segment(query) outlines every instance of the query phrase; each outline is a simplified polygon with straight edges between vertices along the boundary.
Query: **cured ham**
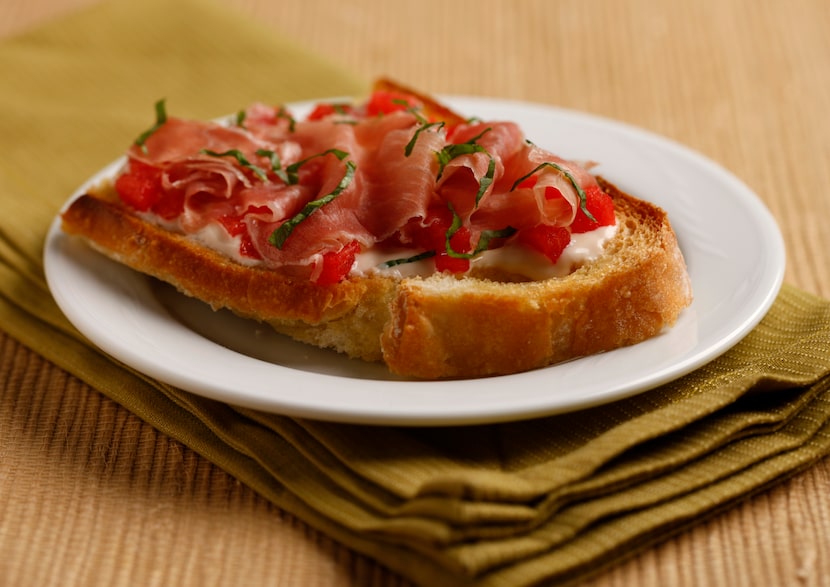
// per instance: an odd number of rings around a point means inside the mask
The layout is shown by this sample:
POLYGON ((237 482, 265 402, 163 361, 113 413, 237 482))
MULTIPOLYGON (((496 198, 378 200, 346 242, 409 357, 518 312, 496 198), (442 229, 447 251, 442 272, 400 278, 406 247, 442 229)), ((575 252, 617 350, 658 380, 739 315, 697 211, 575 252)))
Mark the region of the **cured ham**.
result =
POLYGON ((360 215, 366 228, 380 241, 389 238, 412 218, 425 218, 429 207, 439 200, 435 190, 438 162, 434 154, 446 144, 446 133, 440 129, 425 129, 416 135, 418 122, 412 114, 399 111, 360 125, 356 127, 363 144, 370 145, 364 158, 361 175, 365 178, 365 196, 362 200, 360 215))
POLYGON ((410 247, 421 257, 435 256, 436 270, 466 271, 468 260, 490 246, 527 246, 548 238, 555 228, 557 242, 567 238, 569 227, 580 216, 599 226, 614 223, 613 206, 587 170, 527 142, 519 126, 503 121, 467 122, 444 106, 382 87, 363 105, 324 104, 300 121, 284 108, 255 103, 240 113, 231 124, 170 118, 161 110, 156 125, 140 137, 128 152, 128 163, 115 185, 124 202, 190 235, 216 224, 239 243, 239 255, 269 267, 293 266, 304 269, 312 281, 332 281, 330 274, 323 278, 325 263, 339 268, 334 281, 347 277, 351 261, 360 251, 387 246, 410 247))

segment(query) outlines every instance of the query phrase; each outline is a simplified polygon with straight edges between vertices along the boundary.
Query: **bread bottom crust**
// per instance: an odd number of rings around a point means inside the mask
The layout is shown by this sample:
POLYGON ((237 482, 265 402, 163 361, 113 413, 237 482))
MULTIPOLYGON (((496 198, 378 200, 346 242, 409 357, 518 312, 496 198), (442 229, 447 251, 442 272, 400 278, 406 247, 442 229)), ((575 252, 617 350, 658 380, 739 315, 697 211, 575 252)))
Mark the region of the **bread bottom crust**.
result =
POLYGON ((476 377, 516 373, 641 342, 675 323, 682 310, 692 302, 692 290, 685 262, 664 210, 626 194, 602 179, 601 186, 614 200, 619 229, 601 257, 564 277, 521 283, 437 274, 429 277, 400 279, 379 275, 347 279, 333 286, 319 286, 291 272, 243 266, 221 254, 139 218, 110 194, 87 194, 75 200, 63 214, 63 230, 82 237, 106 255, 137 270, 160 279, 216 308, 227 308, 241 316, 268 323, 278 331, 306 343, 337 350, 363 360, 384 361, 392 372, 403 376, 424 379, 476 377))

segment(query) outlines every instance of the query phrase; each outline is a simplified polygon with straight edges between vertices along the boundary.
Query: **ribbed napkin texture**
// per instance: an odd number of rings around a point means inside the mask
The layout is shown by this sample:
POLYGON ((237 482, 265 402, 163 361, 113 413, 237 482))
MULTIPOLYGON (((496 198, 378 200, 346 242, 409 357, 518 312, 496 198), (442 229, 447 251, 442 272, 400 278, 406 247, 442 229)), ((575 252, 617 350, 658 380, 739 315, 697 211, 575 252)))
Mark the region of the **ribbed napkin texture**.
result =
POLYGON ((727 354, 680 380, 632 398, 571 414, 497 425, 436 428, 396 428, 305 421, 233 407, 174 389, 117 364, 79 335, 54 305, 43 278, 42 253, 47 228, 68 196, 90 175, 118 156, 152 118, 152 103, 166 97, 168 110, 183 116, 216 117, 256 101, 276 103, 322 96, 359 94, 369 86, 220 5, 198 0, 129 2, 125 0, 102 4, 4 42, 0 50, 0 250, 0 317, 3 329, 160 429, 229 471, 279 506, 350 546, 379 560, 417 583, 433 585, 528 585, 545 579, 572 580, 601 569, 799 471, 830 452, 830 303, 786 285, 764 322, 727 354))

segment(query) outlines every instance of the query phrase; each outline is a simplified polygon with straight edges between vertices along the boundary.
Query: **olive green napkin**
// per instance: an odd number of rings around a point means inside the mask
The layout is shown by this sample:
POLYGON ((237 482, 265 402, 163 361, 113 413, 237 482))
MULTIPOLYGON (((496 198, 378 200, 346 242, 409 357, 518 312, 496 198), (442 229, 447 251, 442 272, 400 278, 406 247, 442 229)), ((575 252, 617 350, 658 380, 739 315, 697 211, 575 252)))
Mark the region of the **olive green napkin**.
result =
POLYGON ((487 426, 409 429, 314 422, 236 408, 174 389, 117 364, 79 335, 55 306, 44 281, 41 256, 47 228, 64 200, 86 177, 117 156, 147 123, 154 100, 166 96, 169 109, 183 115, 215 117, 256 100, 277 102, 321 96, 361 93, 367 86, 218 5, 197 0, 106 3, 0 44, 0 206, 0 323, 3 329, 170 435, 212 460, 280 506, 353 548, 379 560, 417 583, 428 585, 528 585, 547 579, 565 582, 593 573, 809 466, 830 451, 830 303, 785 285, 768 316, 747 338, 727 354, 681 380, 629 399, 569 415, 487 426))

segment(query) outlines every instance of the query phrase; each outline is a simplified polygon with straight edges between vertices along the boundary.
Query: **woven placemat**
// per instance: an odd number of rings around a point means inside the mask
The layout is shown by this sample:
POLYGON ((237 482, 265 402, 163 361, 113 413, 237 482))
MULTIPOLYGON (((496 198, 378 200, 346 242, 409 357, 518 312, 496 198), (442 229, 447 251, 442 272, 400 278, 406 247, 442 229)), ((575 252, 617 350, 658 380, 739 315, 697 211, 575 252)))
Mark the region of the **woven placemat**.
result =
POLYGON ((545 579, 569 580, 593 572, 800 470, 828 453, 827 373, 830 368, 830 319, 827 301, 786 286, 767 317, 743 342, 719 359, 674 383, 623 401, 574 414, 507 424, 458 428, 403 429, 311 422, 239 409, 177 390, 119 365, 84 340, 59 313, 44 283, 41 260, 43 241, 50 222, 76 183, 111 159, 146 122, 150 104, 162 94, 183 113, 210 117, 258 99, 280 102, 313 96, 360 92, 363 84, 213 4, 191 0, 177 4, 111 2, 5 43, 0 50, 0 76, 13 82, 0 98, 0 147, 7 155, 0 163, 0 318, 9 333, 158 428, 216 463, 275 503, 351 547, 374 557, 417 582, 434 585, 526 585, 545 579), (20 136, 38 140, 37 158, 21 145, 20 136), (39 171, 48 160, 50 174, 39 171))

